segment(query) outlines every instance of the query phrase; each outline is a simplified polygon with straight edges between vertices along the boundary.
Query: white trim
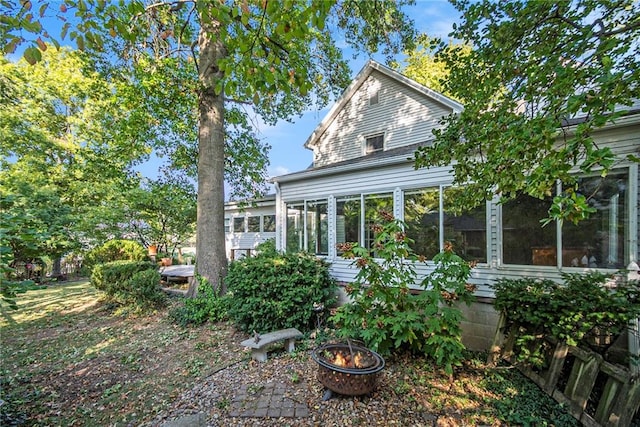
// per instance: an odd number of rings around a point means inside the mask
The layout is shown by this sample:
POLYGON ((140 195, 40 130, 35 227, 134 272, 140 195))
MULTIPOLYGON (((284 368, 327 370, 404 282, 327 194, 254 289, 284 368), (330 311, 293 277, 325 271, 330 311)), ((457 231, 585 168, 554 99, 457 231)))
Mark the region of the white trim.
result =
POLYGON ((637 163, 632 163, 629 167, 629 201, 629 218, 628 222, 629 226, 629 234, 628 238, 629 244, 629 256, 628 263, 639 263, 638 252, 639 246, 638 237, 639 228, 638 221, 639 217, 638 204, 639 204, 638 197, 639 188, 638 188, 640 176, 639 175, 639 167, 637 163))

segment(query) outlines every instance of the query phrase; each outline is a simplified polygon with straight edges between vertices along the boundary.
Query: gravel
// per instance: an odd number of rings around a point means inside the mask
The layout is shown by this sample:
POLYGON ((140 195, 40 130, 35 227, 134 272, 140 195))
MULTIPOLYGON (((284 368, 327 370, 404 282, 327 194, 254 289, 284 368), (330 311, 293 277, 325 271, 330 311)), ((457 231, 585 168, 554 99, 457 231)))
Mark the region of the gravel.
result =
POLYGON ((299 350, 293 353, 273 351, 269 353, 269 359, 262 363, 251 360, 248 352, 242 353, 242 357, 234 362, 218 368, 202 382, 180 396, 168 410, 158 415, 149 425, 167 427, 190 426, 356 426, 419 426, 448 425, 426 411, 405 391, 394 387, 403 369, 391 361, 379 375, 377 388, 371 395, 354 397, 335 396, 326 401, 321 401, 325 390, 316 378, 317 366, 310 356, 310 350, 299 350), (296 405, 307 405, 308 417, 252 417, 230 416, 238 413, 237 408, 241 401, 271 389, 275 386, 285 390, 284 399, 296 405))

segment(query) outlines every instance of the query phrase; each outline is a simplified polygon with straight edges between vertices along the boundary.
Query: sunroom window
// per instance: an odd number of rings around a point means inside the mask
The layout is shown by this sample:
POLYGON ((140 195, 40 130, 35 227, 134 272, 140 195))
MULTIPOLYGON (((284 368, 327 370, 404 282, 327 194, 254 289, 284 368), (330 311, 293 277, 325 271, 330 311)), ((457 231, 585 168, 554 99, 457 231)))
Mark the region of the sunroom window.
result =
POLYGON ((526 195, 521 195, 514 199, 509 201, 502 205, 502 230, 503 252, 503 262, 507 264, 556 266, 556 226, 552 224, 542 227, 541 220, 548 217, 548 210, 552 201, 550 197, 542 200, 526 195))
POLYGON ((548 210, 552 201, 551 197, 541 200, 523 195, 502 205, 503 263, 509 264, 555 266, 585 268, 603 268, 616 269, 625 267, 625 254, 629 231, 628 212, 629 208, 628 191, 628 170, 612 172, 605 178, 598 176, 578 178, 576 192, 586 196, 590 206, 596 210, 588 219, 581 221, 576 225, 570 222, 561 224, 552 223, 542 227, 540 221, 548 216, 548 210), (556 238, 558 230, 561 230, 560 240, 556 238))
POLYGON ((406 226, 407 236, 414 241, 409 245, 416 254, 424 256, 428 259, 432 259, 440 251, 439 236, 440 223, 439 208, 439 188, 435 187, 405 192, 404 199, 404 219, 406 226))
POLYGON ((310 201, 306 203, 306 207, 307 251, 319 255, 328 255, 328 214, 327 209, 328 205, 326 200, 322 200, 320 201, 310 201))
POLYGON ((617 269, 625 267, 625 244, 627 240, 628 220, 628 175, 625 171, 609 174, 606 178, 596 177, 579 178, 577 192, 589 198, 589 205, 597 210, 589 218, 576 224, 565 222, 562 227, 562 266, 617 269))
POLYGON ((444 221, 443 219, 444 240, 452 243, 454 251, 465 260, 483 262, 487 262, 486 217, 486 206, 483 204, 471 210, 454 210, 452 207, 455 199, 460 191, 460 189, 451 187, 444 190, 444 221))
POLYGON ((336 199, 336 243, 355 242, 360 242, 361 222, 361 199, 360 195, 354 195, 352 196, 346 196, 336 199))
POLYGON ((286 210, 287 214, 286 231, 285 229, 286 237, 286 250, 289 252, 296 252, 302 250, 304 247, 304 203, 302 202, 287 204, 286 210))
POLYGON ((233 220, 233 232, 236 233, 241 233, 245 232, 245 218, 244 216, 242 217, 234 217, 233 220))
POLYGON ((274 215, 264 215, 263 218, 263 232, 275 232, 276 230, 276 216, 274 215))
POLYGON ((260 232, 260 217, 258 216, 252 216, 248 217, 248 232, 256 232, 254 233, 260 232))
MULTIPOLYGON (((370 194, 364 196, 364 210, 365 216, 364 241, 360 243, 366 248, 374 252, 375 233, 372 227, 377 224, 382 224, 383 220, 381 214, 382 210, 393 215, 393 197, 392 193, 384 193, 380 194, 370 194)), ((373 254, 375 257, 375 252, 373 254)))

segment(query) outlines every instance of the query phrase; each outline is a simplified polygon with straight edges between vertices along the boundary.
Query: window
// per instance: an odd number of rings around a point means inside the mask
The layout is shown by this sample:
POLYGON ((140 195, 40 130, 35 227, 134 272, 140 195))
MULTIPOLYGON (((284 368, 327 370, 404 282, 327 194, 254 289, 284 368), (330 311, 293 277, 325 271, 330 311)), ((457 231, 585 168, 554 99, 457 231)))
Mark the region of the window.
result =
POLYGON ((248 217, 248 232, 260 232, 260 217, 258 216, 252 216, 248 217))
POLYGON ((432 259, 440 250, 440 243, 439 188, 427 188, 415 191, 406 192, 404 198, 404 219, 406 226, 407 237, 415 241, 409 245, 416 254, 425 256, 428 259, 432 259))
POLYGON ((552 201, 551 196, 542 200, 526 195, 521 195, 516 198, 507 202, 502 205, 502 228, 503 250, 503 263, 510 264, 555 266, 557 262, 556 257, 556 226, 552 224, 542 227, 540 221, 548 217, 548 209, 552 201))
POLYGON ((336 243, 355 242, 360 242, 361 218, 361 199, 360 195, 341 197, 336 200, 336 243))
POLYGON ((414 241, 409 245, 415 253, 431 259, 442 250, 441 243, 447 241, 452 243, 455 252, 465 260, 487 262, 486 211, 485 205, 465 212, 452 209, 452 202, 460 190, 455 188, 433 187, 404 192, 404 218, 407 236, 414 241), (440 213, 440 205, 441 191, 442 193, 444 211, 440 213))
POLYGON ((245 218, 243 217, 234 217, 233 220, 233 232, 238 233, 240 233, 245 232, 245 218))
POLYGON ((364 230, 364 241, 360 243, 366 248, 372 251, 374 248, 375 234, 372 227, 377 224, 381 224, 383 220, 380 212, 385 211, 393 215, 393 197, 392 193, 384 193, 382 194, 372 194, 364 196, 365 229, 364 230))
POLYGON ((286 250, 289 252, 296 252, 302 250, 304 247, 304 228, 303 230, 304 221, 303 217, 304 213, 304 202, 297 202, 295 203, 287 204, 286 210, 287 214, 287 220, 285 234, 286 232, 286 250))
POLYGON ((474 209, 465 211, 455 211, 451 208, 452 202, 456 197, 460 189, 448 187, 444 191, 444 201, 443 205, 444 211, 443 227, 444 231, 444 241, 448 241, 452 243, 455 253, 464 259, 470 261, 487 262, 486 219, 486 207, 484 204, 474 209))
POLYGON ((365 142, 365 155, 371 154, 375 152, 382 151, 384 148, 384 134, 380 134, 372 136, 366 137, 365 142))
POLYGON ((263 217, 263 232, 275 232, 276 230, 276 216, 274 215, 266 215, 264 216, 263 217))
POLYGON ((369 105, 377 105, 379 102, 379 91, 378 89, 370 88, 369 91, 369 105))
POLYGON ((230 231, 230 218, 225 218, 224 221, 224 229, 225 233, 231 232, 230 231))
POLYGON ((307 250, 308 252, 320 255, 328 255, 328 214, 327 209, 328 205, 326 200, 321 201, 311 201, 306 203, 306 222, 307 244, 307 250))
POLYGON ((562 230, 562 265, 573 267, 604 268, 617 269, 625 267, 625 243, 629 237, 624 234, 628 232, 628 196, 627 192, 628 172, 614 172, 603 178, 599 177, 586 177, 578 180, 577 192, 589 198, 589 205, 597 210, 589 218, 580 222, 576 225, 570 222, 563 223, 562 230))
POLYGON ((522 195, 515 199, 504 204, 502 208, 503 258, 505 264, 537 265, 588 268, 603 268, 616 269, 625 267, 626 247, 624 243, 628 240, 628 217, 629 201, 627 192, 628 180, 628 171, 616 171, 603 178, 598 176, 578 178, 576 191, 589 199, 589 205, 596 210, 588 219, 581 221, 576 225, 570 222, 565 222, 561 225, 552 223, 542 227, 539 221, 548 217, 548 210, 552 201, 551 197, 541 200, 522 195), (560 230, 560 241, 556 238, 560 230))

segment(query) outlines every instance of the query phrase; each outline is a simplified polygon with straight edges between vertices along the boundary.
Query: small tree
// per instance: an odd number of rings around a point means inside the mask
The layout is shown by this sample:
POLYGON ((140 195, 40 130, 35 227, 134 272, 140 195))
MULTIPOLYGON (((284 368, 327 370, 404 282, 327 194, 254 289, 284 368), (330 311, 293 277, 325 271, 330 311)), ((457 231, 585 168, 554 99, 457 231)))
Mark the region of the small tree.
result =
POLYGON ((384 354, 397 350, 405 349, 431 357, 451 375, 454 366, 459 365, 463 357, 460 322, 463 318, 458 302, 470 304, 473 299, 474 286, 467 283, 471 268, 465 261, 453 253, 451 245, 447 244, 444 251, 434 257, 434 270, 420 283, 415 268, 419 263, 427 264, 424 258, 413 253, 409 245, 411 241, 404 231, 404 223, 385 212, 381 212, 385 223, 371 226, 376 234, 373 249, 377 261, 369 249, 353 243, 340 244, 339 249, 345 259, 355 259, 353 264, 360 269, 354 281, 345 288, 353 303, 341 307, 332 319, 337 326, 339 335, 364 340, 367 346, 384 354))

